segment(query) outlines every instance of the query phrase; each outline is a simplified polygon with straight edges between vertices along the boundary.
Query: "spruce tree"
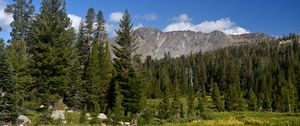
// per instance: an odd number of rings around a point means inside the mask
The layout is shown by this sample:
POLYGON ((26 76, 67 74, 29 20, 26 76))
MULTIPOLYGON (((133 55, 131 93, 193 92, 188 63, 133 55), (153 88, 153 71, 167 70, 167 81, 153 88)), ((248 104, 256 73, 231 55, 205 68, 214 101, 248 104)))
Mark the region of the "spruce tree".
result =
POLYGON ((30 27, 34 11, 35 10, 31 0, 14 0, 14 3, 6 6, 5 12, 6 12, 13 15, 14 21, 10 24, 12 28, 12 30, 10 34, 12 38, 12 41, 17 40, 24 39, 22 40, 27 41, 28 34, 29 28, 30 27))
POLYGON ((248 92, 248 104, 249 110, 254 111, 258 110, 257 109, 257 98, 253 90, 254 89, 250 89, 248 92))
POLYGON ((120 22, 119 27, 116 31, 117 36, 115 41, 118 45, 119 46, 114 46, 114 53, 116 57, 115 59, 114 57, 114 67, 116 70, 117 74, 116 76, 117 80, 116 80, 118 85, 120 85, 121 92, 123 96, 123 102, 124 110, 126 117, 130 112, 134 115, 140 112, 141 108, 142 86, 140 80, 136 74, 136 70, 133 65, 133 52, 136 46, 134 37, 133 33, 133 29, 131 21, 131 18, 127 10, 126 10, 120 22))
POLYGON ((86 71, 87 83, 85 84, 85 88, 87 92, 86 97, 87 107, 89 111, 93 111, 94 108, 100 104, 98 104, 99 100, 99 90, 104 87, 100 87, 101 83, 100 76, 99 76, 101 72, 99 66, 100 62, 98 59, 98 54, 99 56, 98 49, 99 47, 97 46, 101 46, 97 43, 95 41, 92 45, 88 63, 86 71))
POLYGON ((225 100, 225 105, 227 110, 232 111, 241 111, 245 108, 242 107, 244 107, 244 103, 242 90, 241 91, 240 85, 234 84, 230 85, 229 86, 229 87, 226 93, 225 100))
POLYGON ((98 76, 99 76, 100 81, 100 85, 98 86, 102 87, 99 89, 99 102, 101 110, 102 111, 103 111, 107 108, 107 104, 106 97, 109 84, 112 78, 112 74, 113 66, 110 53, 108 40, 107 36, 108 36, 107 32, 105 28, 105 22, 104 17, 102 11, 99 11, 97 15, 97 27, 95 31, 96 36, 95 34, 96 41, 98 46, 97 51, 98 49, 99 70, 101 71, 98 76))
POLYGON ((37 15, 30 29, 29 36, 29 53, 31 58, 30 61, 30 73, 33 78, 33 83, 30 87, 31 91, 34 95, 36 100, 40 101, 42 104, 51 105, 59 99, 64 97, 66 92, 66 87, 70 82, 70 74, 72 66, 70 62, 70 58, 73 57, 72 50, 71 46, 75 38, 74 34, 74 30, 70 26, 70 20, 66 13, 65 4, 65 0, 43 0, 41 8, 41 13, 37 15))
POLYGON ((9 68, 12 73, 12 76, 13 80, 16 84, 16 93, 18 97, 15 99, 19 107, 22 107, 23 102, 26 97, 25 94, 25 90, 26 86, 30 83, 31 79, 31 78, 28 73, 28 59, 26 53, 26 43, 28 40, 28 33, 31 22, 33 17, 34 7, 32 4, 32 0, 14 0, 14 3, 7 6, 5 10, 5 12, 6 12, 13 15, 14 21, 10 24, 12 28, 12 30, 10 34, 12 38, 9 42, 10 42, 10 44, 7 49, 7 59, 9 64, 9 68))
POLYGON ((72 52, 74 57, 70 58, 71 67, 71 71, 69 75, 71 79, 66 89, 66 95, 64 99, 64 103, 66 103, 70 108, 75 109, 81 109, 85 100, 84 97, 86 91, 83 86, 84 86, 85 82, 82 78, 83 74, 83 70, 81 68, 79 59, 80 59, 78 52, 78 50, 76 47, 78 43, 74 43, 72 46, 72 52))
POLYGON ((174 83, 173 81, 175 88, 173 97, 173 101, 171 106, 172 116, 173 116, 178 119, 179 118, 181 117, 181 106, 182 106, 180 101, 180 97, 179 93, 180 95, 179 84, 177 77, 175 75, 174 79, 174 83))
POLYGON ((219 112, 224 110, 224 103, 223 103, 221 94, 217 83, 213 83, 212 86, 212 100, 214 105, 219 112))
POLYGON ((169 118, 170 114, 170 92, 169 85, 170 87, 170 82, 166 69, 163 69, 162 72, 161 77, 160 79, 163 92, 163 96, 162 100, 160 104, 160 114, 161 118, 165 119, 169 118))
POLYGON ((83 79, 87 79, 86 76, 86 71, 90 56, 91 48, 92 44, 94 41, 94 30, 93 25, 94 27, 95 12, 93 8, 89 8, 86 16, 86 20, 85 21, 80 23, 79 31, 78 36, 78 46, 77 46, 79 50, 80 62, 81 66, 84 70, 85 73, 84 74, 83 79))
POLYGON ((17 115, 16 111, 15 94, 15 85, 12 80, 11 74, 8 67, 9 67, 7 61, 7 55, 5 50, 4 43, 2 39, 0 39, 0 125, 5 125, 6 123, 15 121, 17 115))

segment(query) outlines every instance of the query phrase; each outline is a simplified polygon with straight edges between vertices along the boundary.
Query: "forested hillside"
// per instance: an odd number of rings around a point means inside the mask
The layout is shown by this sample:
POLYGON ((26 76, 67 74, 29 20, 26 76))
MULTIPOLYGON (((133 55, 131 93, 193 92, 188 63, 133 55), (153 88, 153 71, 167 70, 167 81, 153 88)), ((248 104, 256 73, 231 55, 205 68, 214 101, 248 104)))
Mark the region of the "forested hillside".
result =
POLYGON ((106 30, 104 16, 102 11, 96 11, 92 8, 88 9, 85 19, 81 23, 78 33, 71 26, 71 22, 66 13, 66 0, 43 0, 39 12, 34 15, 34 7, 31 0, 16 0, 4 10, 13 15, 14 20, 11 24, 12 30, 10 39, 6 44, 1 38, 0 43, 0 125, 9 124, 15 124, 18 117, 22 115, 29 116, 34 125, 59 125, 63 123, 76 124, 98 124, 102 123, 117 124, 121 121, 131 121, 130 125, 147 124, 154 120, 158 122, 186 119, 190 120, 204 118, 202 113, 213 112, 249 111, 288 112, 300 112, 300 61, 300 53, 299 36, 293 34, 270 41, 265 41, 222 48, 212 51, 196 53, 176 58, 172 58, 170 53, 166 52, 163 59, 155 60, 148 56, 142 61, 138 55, 133 55, 137 44, 135 37, 131 17, 127 9, 125 12, 116 31, 116 45, 112 47, 114 57, 112 58, 109 47, 108 35, 106 30), (80 117, 75 121, 65 122, 61 120, 53 119, 53 112, 58 110, 69 111, 75 114, 68 117, 80 117), (107 115, 107 120, 99 120, 99 113, 107 115))

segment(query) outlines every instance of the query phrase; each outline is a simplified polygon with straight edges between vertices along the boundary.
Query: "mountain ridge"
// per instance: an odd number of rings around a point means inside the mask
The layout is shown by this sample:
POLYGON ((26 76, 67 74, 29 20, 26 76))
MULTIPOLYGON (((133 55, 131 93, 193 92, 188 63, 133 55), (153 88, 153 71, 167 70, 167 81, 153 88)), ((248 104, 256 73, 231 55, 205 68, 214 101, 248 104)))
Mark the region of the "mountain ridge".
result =
POLYGON ((196 32, 192 31, 178 31, 164 32, 156 28, 148 27, 142 27, 135 30, 134 32, 135 38, 136 36, 137 48, 134 54, 141 54, 141 58, 144 59, 148 55, 155 59, 159 59, 163 58, 165 53, 170 52, 172 57, 178 57, 182 55, 187 55, 191 53, 196 53, 201 51, 204 52, 233 45, 236 45, 248 43, 253 43, 275 39, 275 38, 270 36, 263 33, 249 33, 238 35, 228 35, 221 31, 216 30, 209 33, 196 32))

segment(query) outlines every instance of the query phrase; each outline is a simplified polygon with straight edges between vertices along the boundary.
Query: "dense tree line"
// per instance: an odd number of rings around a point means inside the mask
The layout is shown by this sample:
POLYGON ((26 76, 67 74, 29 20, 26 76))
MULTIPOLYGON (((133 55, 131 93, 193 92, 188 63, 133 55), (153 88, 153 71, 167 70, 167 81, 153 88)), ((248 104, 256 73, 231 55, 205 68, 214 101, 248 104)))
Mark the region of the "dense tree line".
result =
MULTIPOLYGON (((260 111, 287 112, 295 112, 300 110, 299 97, 300 90, 299 87, 300 82, 299 79, 300 58, 298 37, 291 33, 289 36, 283 37, 276 40, 259 42, 254 44, 248 44, 228 47, 203 53, 201 52, 175 58, 170 58, 170 54, 166 53, 164 58, 160 60, 154 60, 149 55, 146 59, 142 69, 146 71, 143 75, 147 81, 152 83, 147 83, 146 98, 161 98, 165 99, 166 94, 180 95, 182 97, 187 97, 192 107, 193 103, 189 100, 198 101, 198 105, 193 110, 201 112, 214 110, 217 111, 245 111, 243 110, 260 111), (177 90, 178 81, 181 90, 177 90), (288 40, 288 43, 279 43, 288 40), (167 93, 165 87, 169 87, 167 93)), ((163 101, 166 105, 169 101, 163 101)))
MULTIPOLYGON (((34 7, 31 0, 16 0, 4 10, 13 15, 14 20, 11 24, 12 29, 11 38, 6 45, 0 39, 0 126, 6 122, 14 122, 17 116, 32 110, 47 114, 47 110, 40 110, 41 104, 47 108, 59 109, 57 102, 62 101, 71 109, 81 111, 81 122, 85 121, 85 113, 90 112, 94 117, 101 113, 106 113, 116 121, 134 119, 140 116, 149 119, 152 113, 161 119, 180 118, 184 117, 182 97, 186 99, 188 108, 187 116, 191 117, 209 111, 242 111, 246 110, 259 111, 298 112, 300 108, 299 98, 300 88, 300 48, 297 35, 292 34, 288 36, 275 40, 229 47, 203 53, 201 52, 172 59, 171 54, 166 52, 164 59, 154 60, 149 56, 142 62, 138 55, 134 55, 136 44, 131 18, 127 10, 125 12, 116 31, 117 36, 115 40, 117 45, 112 46, 108 41, 108 36, 105 26, 104 16, 101 10, 96 14, 93 8, 88 9, 86 18, 81 21, 78 33, 71 27, 71 22, 66 13, 66 5, 65 0, 43 0, 39 13, 34 14, 34 7), (147 104, 147 99, 159 99, 160 103, 157 108, 147 104), (292 40, 292 42, 281 44, 283 40, 292 40), (114 57, 110 54, 112 50, 114 57)), ((48 114, 40 118, 47 118, 48 114)))

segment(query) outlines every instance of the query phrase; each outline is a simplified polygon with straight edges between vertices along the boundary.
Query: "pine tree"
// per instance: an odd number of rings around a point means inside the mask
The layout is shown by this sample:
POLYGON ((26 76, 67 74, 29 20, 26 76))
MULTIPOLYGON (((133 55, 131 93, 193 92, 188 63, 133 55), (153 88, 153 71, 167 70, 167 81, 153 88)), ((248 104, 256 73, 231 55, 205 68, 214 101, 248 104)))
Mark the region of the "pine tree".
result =
POLYGON ((29 75, 28 74, 28 61, 26 53, 26 41, 28 41, 28 33, 31 22, 33 17, 34 7, 32 4, 32 0, 13 0, 15 1, 15 3, 8 5, 4 12, 6 12, 13 15, 14 20, 11 24, 12 30, 10 34, 11 34, 12 39, 10 40, 10 44, 7 49, 8 49, 7 54, 7 59, 9 64, 9 68, 12 73, 12 76, 13 80, 16 84, 16 92, 14 93, 18 94, 18 98, 15 99, 17 103, 18 106, 21 107, 24 101, 24 98, 26 98, 25 93, 25 87, 30 83, 31 79, 29 75))
POLYGON ((93 26, 94 26, 95 13, 93 8, 89 8, 87 13, 85 22, 81 22, 80 25, 78 37, 78 45, 80 60, 81 67, 83 68, 85 73, 84 74, 83 79, 87 79, 86 76, 86 71, 89 60, 91 49, 92 44, 94 41, 94 30, 93 26))
POLYGON ((99 97, 99 102, 101 109, 101 111, 103 111, 107 108, 107 104, 106 97, 109 84, 112 78, 112 74, 113 66, 111 58, 107 36, 108 36, 105 27, 105 22, 103 14, 100 10, 97 15, 97 27, 95 31, 95 36, 97 44, 98 49, 99 70, 101 71, 99 74, 100 84, 99 97))
POLYGON ((89 111, 93 111, 94 107, 98 105, 99 99, 99 90, 104 87, 100 87, 101 83, 100 76, 99 76, 102 71, 100 70, 99 66, 100 62, 98 58, 99 52, 98 53, 99 44, 95 42, 95 43, 92 44, 92 46, 86 71, 87 83, 85 84, 85 88, 87 92, 86 100, 87 104, 87 107, 89 111))
POLYGON ((162 71, 161 78, 161 82, 163 93, 163 98, 160 104, 160 116, 165 119, 169 118, 170 114, 170 92, 169 88, 170 82, 166 69, 163 69, 162 71))
POLYGON ((127 10, 126 10, 121 21, 120 20, 119 29, 116 30, 117 37, 116 38, 116 42, 119 46, 120 47, 114 46, 114 53, 116 57, 115 59, 114 57, 114 66, 116 70, 117 74, 116 76, 117 80, 117 84, 119 84, 121 89, 121 92, 124 98, 123 99, 124 112, 126 116, 130 113, 134 115, 138 113, 141 109, 141 105, 142 86, 140 80, 136 74, 136 70, 133 66, 133 52, 135 48, 135 40, 133 34, 133 30, 131 20, 131 18, 127 10))
POLYGON ((207 108, 206 93, 205 89, 200 89, 198 96, 197 95, 198 101, 198 107, 197 105, 198 114, 205 112, 206 112, 207 108))
POLYGON ((27 41, 27 37, 30 25, 31 25, 31 23, 34 11, 34 7, 32 3, 32 0, 14 0, 15 2, 15 3, 8 5, 4 12, 6 12, 13 15, 14 21, 11 23, 12 31, 11 33, 12 41, 17 40, 24 39, 22 40, 27 41))
POLYGON ((14 95, 15 89, 15 85, 12 80, 11 74, 8 67, 9 67, 7 61, 7 53, 6 55, 4 44, 2 39, 0 39, 0 125, 4 125, 9 122, 11 122, 15 120, 17 115, 16 111, 15 98, 15 93, 14 95))
POLYGON ((225 103, 227 110, 232 111, 240 111, 244 109, 243 106, 244 108, 243 94, 241 90, 240 85, 234 84, 230 85, 229 86, 229 87, 226 93, 225 99, 225 103))
POLYGON ((257 98, 255 94, 251 88, 248 93, 248 102, 249 110, 254 111, 258 110, 257 109, 257 98))
POLYGON ((187 105, 188 103, 188 115, 189 117, 193 116, 194 108, 194 104, 195 96, 194 91, 190 89, 190 92, 188 94, 187 105))
POLYGON ((180 93, 178 80, 176 76, 174 78, 174 82, 173 82, 175 87, 173 100, 171 107, 172 115, 176 117, 177 119, 181 117, 181 109, 182 103, 181 105, 180 100, 179 93, 180 93))
POLYGON ((65 103, 70 107, 74 109, 78 109, 82 108, 84 101, 84 97, 86 90, 85 92, 84 87, 85 81, 82 80, 83 72, 83 71, 80 66, 79 56, 78 54, 78 50, 76 47, 78 43, 74 43, 72 46, 74 57, 70 58, 71 66, 72 66, 71 69, 70 75, 69 75, 71 79, 70 82, 67 87, 66 91, 66 95, 64 99, 64 103, 65 103))
POLYGON ((223 103, 221 94, 217 83, 213 83, 212 86, 212 100, 214 105, 219 112, 224 110, 224 103, 223 103))
POLYGON ((30 29, 29 36, 29 52, 31 59, 30 66, 29 66, 31 73, 30 73, 33 78, 33 83, 30 87, 31 91, 34 95, 36 100, 40 101, 43 104, 50 105, 57 101, 60 98, 64 97, 65 93, 66 86, 70 83, 70 74, 72 66, 70 62, 70 58, 73 57, 72 50, 71 46, 75 38, 74 33, 74 29, 71 29, 70 24, 70 20, 67 16, 65 6, 65 0, 45 0, 42 2, 41 13, 37 15, 30 29))

